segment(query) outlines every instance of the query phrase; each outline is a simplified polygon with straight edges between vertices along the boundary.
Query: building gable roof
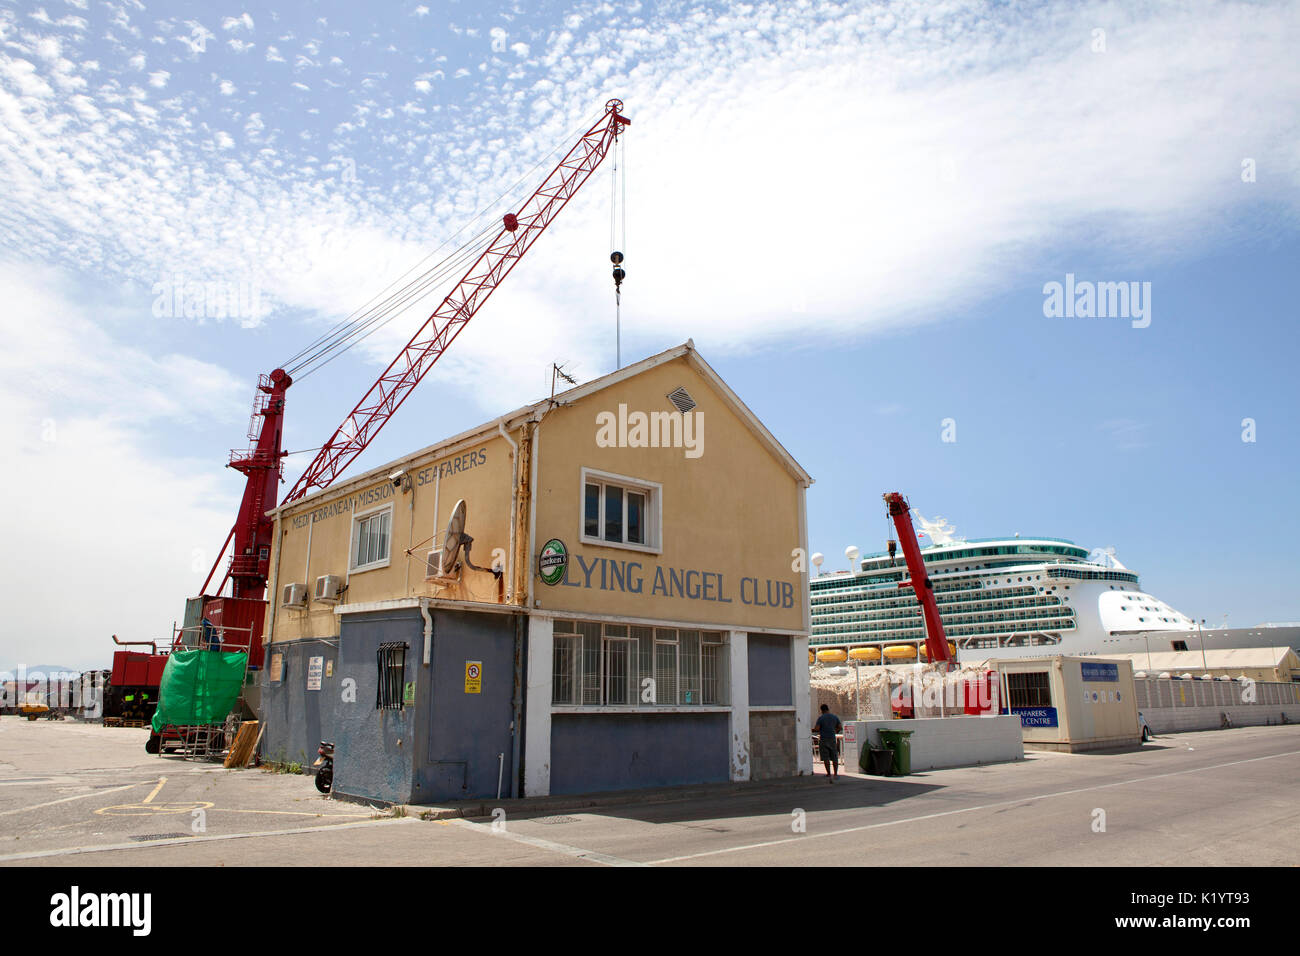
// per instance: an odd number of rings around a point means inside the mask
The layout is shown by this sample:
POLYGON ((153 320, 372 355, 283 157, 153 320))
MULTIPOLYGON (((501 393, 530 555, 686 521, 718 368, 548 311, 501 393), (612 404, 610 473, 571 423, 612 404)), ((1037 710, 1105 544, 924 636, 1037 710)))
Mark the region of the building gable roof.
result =
POLYGON ((326 495, 334 494, 372 482, 409 462, 517 427, 525 422, 539 420, 541 415, 557 404, 575 401, 616 385, 651 369, 682 358, 701 375, 760 442, 804 488, 810 486, 814 480, 799 464, 697 351, 692 339, 684 343, 567 390, 549 398, 524 406, 481 425, 371 469, 350 479, 269 510, 268 514, 275 515, 326 495))

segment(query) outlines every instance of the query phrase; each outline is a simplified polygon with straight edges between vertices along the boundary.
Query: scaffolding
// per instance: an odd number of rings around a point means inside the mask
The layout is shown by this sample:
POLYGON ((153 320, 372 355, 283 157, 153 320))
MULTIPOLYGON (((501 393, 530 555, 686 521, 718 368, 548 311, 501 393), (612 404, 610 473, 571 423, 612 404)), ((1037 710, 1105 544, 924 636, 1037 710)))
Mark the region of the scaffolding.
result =
POLYGON ((239 711, 248 677, 250 651, 252 640, 252 627, 241 628, 232 626, 214 625, 206 621, 196 625, 176 628, 173 645, 174 650, 195 650, 244 654, 244 664, 240 680, 240 691, 233 708, 221 721, 195 724, 165 724, 158 729, 158 753, 185 758, 211 761, 224 759, 243 721, 239 711))

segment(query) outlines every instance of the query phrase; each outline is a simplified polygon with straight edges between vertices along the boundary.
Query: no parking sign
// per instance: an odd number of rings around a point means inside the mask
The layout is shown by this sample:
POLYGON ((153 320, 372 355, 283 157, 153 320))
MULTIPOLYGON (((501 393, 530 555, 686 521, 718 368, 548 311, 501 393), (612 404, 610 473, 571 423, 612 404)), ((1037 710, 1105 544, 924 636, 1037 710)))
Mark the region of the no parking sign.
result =
POLYGON ((471 693, 476 694, 481 693, 482 669, 482 665, 481 661, 467 661, 465 668, 465 693, 469 694, 471 693))

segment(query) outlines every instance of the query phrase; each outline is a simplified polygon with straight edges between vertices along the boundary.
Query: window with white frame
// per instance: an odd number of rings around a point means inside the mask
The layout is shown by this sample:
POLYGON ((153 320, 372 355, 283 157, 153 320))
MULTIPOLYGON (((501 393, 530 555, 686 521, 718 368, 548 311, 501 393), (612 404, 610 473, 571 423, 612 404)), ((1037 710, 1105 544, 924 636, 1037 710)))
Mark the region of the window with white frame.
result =
POLYGON ((582 469, 582 515, 581 540, 586 543, 655 551, 660 548, 660 506, 661 486, 655 483, 582 469))
POLYGON ((390 507, 364 515, 356 517, 353 522, 351 571, 360 571, 389 564, 390 549, 392 508, 390 507))
POLYGON ((654 627, 558 620, 554 623, 552 697, 553 706, 610 706, 643 709, 676 706, 725 706, 728 702, 729 689, 725 633, 718 631, 654 627))

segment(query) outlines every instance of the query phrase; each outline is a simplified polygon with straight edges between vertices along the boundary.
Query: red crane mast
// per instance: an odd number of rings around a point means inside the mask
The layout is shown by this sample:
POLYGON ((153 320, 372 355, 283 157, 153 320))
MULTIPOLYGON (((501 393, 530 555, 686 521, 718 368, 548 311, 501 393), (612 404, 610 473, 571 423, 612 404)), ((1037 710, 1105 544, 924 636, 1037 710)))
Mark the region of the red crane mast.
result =
MULTIPOLYGON (((954 660, 948 644, 934 594, 932 583, 926 570, 914 529, 911 522, 909 505, 900 493, 894 492, 882 495, 895 526, 898 540, 902 548, 909 573, 909 580, 899 583, 899 589, 912 588, 922 608, 926 631, 926 648, 931 662, 949 664, 954 660)), ((890 553, 892 558, 893 549, 891 541, 890 553)))

